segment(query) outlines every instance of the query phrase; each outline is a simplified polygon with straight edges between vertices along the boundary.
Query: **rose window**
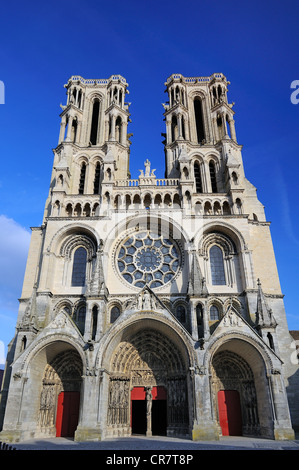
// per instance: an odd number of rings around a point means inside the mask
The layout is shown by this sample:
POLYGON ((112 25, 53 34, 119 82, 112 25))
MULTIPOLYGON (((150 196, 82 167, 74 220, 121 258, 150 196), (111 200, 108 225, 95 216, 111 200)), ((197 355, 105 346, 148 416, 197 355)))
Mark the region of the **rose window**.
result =
POLYGON ((120 246, 117 252, 117 263, 119 272, 124 279, 133 286, 142 288, 146 285, 153 289, 162 286, 172 280, 178 272, 180 265, 180 251, 175 242, 163 236, 150 231, 139 232, 129 236, 120 246))

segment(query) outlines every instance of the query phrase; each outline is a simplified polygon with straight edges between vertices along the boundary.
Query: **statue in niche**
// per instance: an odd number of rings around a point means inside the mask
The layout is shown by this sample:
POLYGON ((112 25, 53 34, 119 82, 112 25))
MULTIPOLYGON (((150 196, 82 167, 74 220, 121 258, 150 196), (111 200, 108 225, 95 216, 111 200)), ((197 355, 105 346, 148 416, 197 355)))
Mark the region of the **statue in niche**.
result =
POLYGON ((151 297, 148 291, 145 291, 143 297, 143 308, 144 310, 148 310, 151 309, 151 297))
POLYGON ((147 310, 156 310, 162 307, 159 307, 159 301, 147 290, 143 290, 132 300, 128 300, 126 303, 126 309, 147 310))
POLYGON ((155 300, 148 290, 144 290, 146 291, 141 292, 138 297, 137 306, 139 310, 147 310, 156 309, 157 307, 155 300))

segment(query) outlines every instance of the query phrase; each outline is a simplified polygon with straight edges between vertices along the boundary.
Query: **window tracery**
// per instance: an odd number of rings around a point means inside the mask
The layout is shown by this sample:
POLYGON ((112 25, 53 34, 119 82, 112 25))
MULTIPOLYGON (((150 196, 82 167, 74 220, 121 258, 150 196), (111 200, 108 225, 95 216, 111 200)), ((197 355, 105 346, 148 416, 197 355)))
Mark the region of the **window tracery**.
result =
POLYGON ((147 284, 151 289, 159 287, 173 280, 178 272, 181 264, 181 253, 177 244, 173 240, 148 230, 134 233, 126 238, 124 242, 119 246, 116 258, 117 268, 123 279, 133 286, 142 288, 147 284))
POLYGON ((211 286, 223 286, 232 287, 239 283, 240 283, 240 261, 236 245, 232 239, 222 232, 217 231, 208 233, 204 236, 201 248, 200 253, 204 258, 204 266, 207 283, 211 286))
POLYGON ((92 265, 92 261, 95 257, 97 251, 96 242, 86 235, 82 233, 83 234, 73 234, 68 236, 64 241, 60 249, 60 254, 64 259, 64 269, 62 283, 69 286, 76 287, 84 287, 87 283, 90 277, 92 265))

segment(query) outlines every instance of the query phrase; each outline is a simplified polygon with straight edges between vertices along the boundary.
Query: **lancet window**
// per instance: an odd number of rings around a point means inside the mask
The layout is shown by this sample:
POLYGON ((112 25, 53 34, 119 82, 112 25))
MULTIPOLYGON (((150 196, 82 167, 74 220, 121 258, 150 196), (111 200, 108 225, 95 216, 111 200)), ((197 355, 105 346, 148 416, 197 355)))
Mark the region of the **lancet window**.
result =
POLYGON ((79 183, 79 194, 83 194, 84 192, 85 183, 86 171, 86 164, 84 161, 81 166, 80 176, 79 183))
POLYGON ((210 308, 210 319, 211 321, 215 321, 220 319, 220 316, 218 308, 216 305, 212 305, 210 308))
POLYGON ((186 311, 185 306, 181 305, 179 305, 176 310, 176 316, 178 320, 182 323, 185 323, 186 321, 186 311))
POLYGON ((194 174, 196 187, 196 191, 197 193, 201 193, 203 192, 202 181, 201 177, 200 166, 198 162, 195 162, 194 165, 194 174))
POLYGON ((120 310, 118 306, 115 305, 111 308, 110 313, 110 323, 114 323, 120 315, 120 310))
POLYGON ((242 289, 241 273, 240 270, 242 266, 238 253, 237 242, 223 233, 217 231, 208 233, 204 237, 203 243, 201 248, 204 259, 204 266, 207 282, 209 286, 223 286, 230 287, 237 286, 242 289))
POLYGON ((194 101, 194 110, 196 127, 197 141, 198 143, 202 143, 202 142, 205 138, 204 124, 203 115, 203 111, 202 102, 200 98, 196 97, 194 101))
POLYGON ((209 163, 209 167, 210 175, 211 185, 212 191, 213 193, 217 192, 217 184, 216 173, 215 162, 211 160, 209 163))
POLYGON ((75 313, 75 319, 74 317, 75 322, 83 336, 85 329, 86 309, 85 303, 84 305, 80 305, 75 313))
POLYGON ((92 120, 91 124, 90 141, 92 145, 97 145, 98 135, 99 119, 100 103, 99 99, 95 99, 93 103, 92 120))
POLYGON ((221 248, 216 245, 213 245, 210 250, 210 262, 211 272, 212 284, 215 285, 225 285, 226 283, 223 258, 223 253, 221 249, 221 248))
POLYGON ((95 340, 97 330, 98 318, 98 307, 95 305, 92 310, 92 340, 95 340))
POLYGON ((86 273, 87 253, 86 249, 83 247, 78 247, 74 253, 73 263, 72 276, 72 286, 84 286, 85 284, 86 273))
POLYGON ((115 125, 115 140, 120 143, 122 142, 122 121, 120 117, 119 116, 116 120, 115 125))
POLYGON ((99 194, 100 185, 101 167, 100 163, 98 162, 96 165, 95 171, 94 186, 94 191, 93 189, 94 194, 99 194))

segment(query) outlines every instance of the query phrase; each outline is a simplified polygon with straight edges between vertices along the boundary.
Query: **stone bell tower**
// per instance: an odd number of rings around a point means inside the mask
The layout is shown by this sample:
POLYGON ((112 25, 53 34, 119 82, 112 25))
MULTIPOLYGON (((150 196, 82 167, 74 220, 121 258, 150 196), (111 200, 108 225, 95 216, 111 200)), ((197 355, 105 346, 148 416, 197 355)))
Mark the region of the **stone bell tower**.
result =
MULTIPOLYGON (((166 125, 165 143, 166 177, 175 177, 181 175, 181 166, 180 162, 189 160, 186 155, 197 150, 209 154, 212 149, 225 152, 227 143, 238 149, 235 130, 233 104, 229 104, 227 100, 227 87, 229 83, 223 74, 216 73, 209 77, 186 78, 179 74, 174 74, 170 76, 165 84, 169 98, 168 102, 164 104, 166 125)), ((195 192, 223 192, 224 182, 219 180, 217 185, 215 168, 208 169, 211 174, 211 178, 204 178, 204 172, 200 165, 190 172, 196 183, 195 192)), ((203 161, 201 166, 207 166, 207 161, 203 161)))
POLYGON ((109 180, 127 178, 129 174, 130 141, 127 132, 130 119, 129 105, 126 101, 126 96, 129 92, 126 80, 119 75, 113 75, 109 79, 89 80, 73 75, 65 86, 67 93, 67 104, 62 107, 60 131, 58 146, 55 151, 55 168, 59 178, 52 177, 60 183, 64 180, 65 188, 69 194, 95 194, 100 192, 101 182, 109 180), (84 150, 86 157, 80 164, 73 164, 73 156, 84 150), (99 152, 103 155, 102 162, 93 162, 91 156, 99 152))

